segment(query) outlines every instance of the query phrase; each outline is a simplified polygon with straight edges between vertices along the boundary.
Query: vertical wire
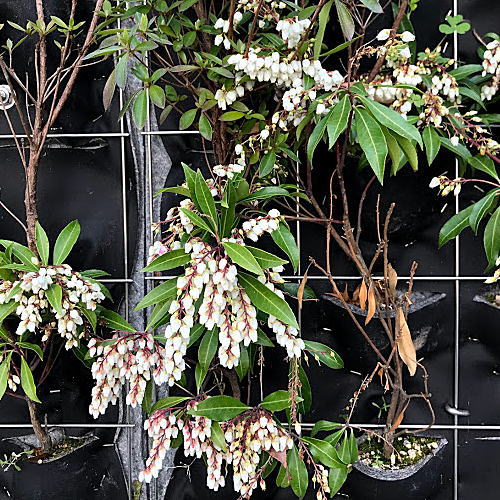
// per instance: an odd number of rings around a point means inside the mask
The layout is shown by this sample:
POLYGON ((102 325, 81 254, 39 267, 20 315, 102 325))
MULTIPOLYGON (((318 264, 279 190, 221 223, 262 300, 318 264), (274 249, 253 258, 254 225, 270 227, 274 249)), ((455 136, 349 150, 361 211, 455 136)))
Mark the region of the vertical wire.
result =
MULTIPOLYGON (((460 338, 460 283, 459 279, 460 273, 460 236, 457 236, 455 240, 454 287, 455 303, 454 346, 454 407, 459 408, 459 382, 460 346, 459 342, 460 338)), ((459 463, 459 430, 455 427, 453 432, 454 436, 453 487, 453 496, 454 500, 458 500, 458 485, 459 463)), ((453 49, 454 67, 457 68, 458 50, 458 33, 455 31, 453 35, 453 49)), ((453 14, 455 17, 458 13, 458 0, 453 0, 453 14)), ((455 157, 455 178, 459 177, 459 166, 458 159, 455 157)), ((455 196, 455 214, 459 212, 459 197, 455 196)), ((454 414, 454 425, 458 426, 458 415, 454 414)))

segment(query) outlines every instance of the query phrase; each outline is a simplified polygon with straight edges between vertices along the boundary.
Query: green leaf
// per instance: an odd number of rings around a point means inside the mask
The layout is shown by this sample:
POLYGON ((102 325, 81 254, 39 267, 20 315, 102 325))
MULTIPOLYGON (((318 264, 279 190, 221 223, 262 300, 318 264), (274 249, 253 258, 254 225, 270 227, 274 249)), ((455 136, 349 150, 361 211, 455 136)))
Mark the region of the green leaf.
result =
POLYGON ((179 124, 179 128, 180 130, 184 130, 190 127, 194 121, 196 117, 197 112, 197 108, 194 108, 187 111, 180 117, 179 124))
POLYGON ((324 431, 328 431, 336 429, 343 426, 339 423, 333 422, 325 420, 321 420, 317 422, 316 422, 313 427, 311 431, 311 436, 313 437, 318 433, 324 431))
POLYGON ((280 411, 290 407, 291 405, 290 393, 286 390, 279 390, 270 394, 264 398, 260 404, 260 406, 272 412, 280 411))
POLYGON ((434 127, 429 125, 424 128, 422 135, 425 147, 427 160, 430 167, 437 155, 440 149, 441 143, 439 134, 436 131, 434 127))
POLYGON ((469 226, 469 218, 471 213, 473 209, 473 204, 465 209, 459 212, 450 218, 442 227, 439 233, 438 246, 441 247, 446 243, 460 234, 463 229, 469 226))
POLYGON ((330 444, 326 441, 314 438, 304 437, 301 439, 307 444, 309 449, 315 460, 322 462, 325 466, 330 467, 342 467, 342 462, 340 459, 336 449, 330 444))
POLYGON ((355 30, 355 25, 352 16, 349 11, 346 7, 341 0, 335 0, 335 4, 341 28, 344 36, 347 40, 351 40, 353 38, 355 30))
POLYGON ((196 198, 202 212, 210 217, 212 220, 215 228, 217 228, 218 218, 214 199, 207 184, 200 171, 198 171, 196 175, 196 181, 195 188, 196 198))
POLYGON ((21 385, 27 397, 31 400, 36 402, 41 403, 37 396, 36 391, 36 387, 34 382, 33 375, 26 360, 21 356, 21 373, 20 377, 21 381, 21 385))
POLYGON ((142 309, 166 300, 172 298, 176 297, 177 291, 176 282, 177 284, 177 278, 172 278, 162 283, 149 292, 137 305, 134 310, 142 309))
POLYGON ((8 377, 10 369, 11 357, 12 353, 8 353, 6 357, 5 357, 0 365, 0 400, 1 400, 7 388, 8 381, 8 377))
POLYGON ((264 177, 271 173, 275 165, 276 161, 276 154, 274 151, 270 151, 263 156, 260 163, 259 168, 259 176, 264 177))
POLYGON ((137 330, 126 321, 117 313, 113 311, 106 309, 102 308, 99 312, 99 317, 105 320, 108 328, 118 331, 122 331, 134 333, 137 330))
POLYGON ((7 240, 0 240, 0 245, 4 246, 7 250, 9 247, 13 255, 19 259, 22 263, 26 265, 29 270, 34 271, 39 270, 39 267, 33 263, 32 259, 34 260, 38 260, 36 256, 30 249, 25 246, 13 241, 7 240))
POLYGON ((398 142, 392 133, 385 127, 382 128, 386 141, 389 155, 391 159, 392 166, 391 167, 391 174, 395 175, 403 165, 403 162, 405 162, 405 156, 400 147, 398 142))
POLYGON ((344 467, 332 468, 330 469, 328 482, 331 496, 335 495, 341 488, 347 479, 348 471, 347 467, 343 466, 344 467))
POLYGON ((500 193, 500 189, 493 189, 486 194, 482 199, 473 205, 473 208, 469 217, 469 222, 470 226, 476 235, 478 230, 480 222, 486 214, 488 212, 496 205, 500 193))
POLYGON ((382 104, 367 98, 360 96, 358 98, 371 113, 378 122, 402 137, 416 141, 422 147, 422 138, 416 127, 412 125, 405 120, 400 113, 382 104))
POLYGON ((240 356, 238 364, 234 368, 239 380, 242 381, 246 374, 247 374, 250 367, 250 358, 248 352, 248 348, 242 347, 240 352, 240 356))
POLYGON ((303 415, 307 414, 310 411, 312 403, 312 393, 310 384, 309 380, 305 371, 301 365, 299 365, 298 368, 299 382, 300 380, 299 395, 302 400, 298 405, 298 411, 303 415))
POLYGON ((375 13, 379 14, 383 13, 383 9, 380 5, 378 0, 360 0, 362 4, 375 13))
POLYGON ((240 285, 244 287, 253 305, 260 310, 275 317, 284 323, 298 329, 299 327, 294 314, 287 302, 273 292, 257 279, 241 271, 238 275, 240 285))
POLYGON ((244 247, 251 253, 257 262, 261 269, 267 269, 272 268, 284 265, 289 262, 259 248, 248 246, 244 247))
POLYGON ((168 300, 169 301, 159 303, 155 306, 148 319, 148 322, 146 326, 146 330, 152 330, 156 329, 160 326, 167 323, 169 316, 168 312, 172 301, 168 300))
POLYGON ((281 465, 278 472, 276 479, 276 485, 281 488, 285 488, 289 486, 290 484, 290 478, 285 467, 281 465))
POLYGON ((335 106, 332 111, 328 115, 327 126, 327 130, 329 141, 329 150, 333 147, 340 135, 347 127, 352 107, 349 96, 346 94, 335 106))
POLYGON ((467 161, 472 157, 471 153, 469 151, 463 144, 459 143, 456 146, 451 143, 450 139, 444 137, 440 137, 441 144, 453 153, 467 161))
POLYGON ((480 155, 475 156, 468 159, 468 163, 475 169, 479 170, 488 174, 494 178, 495 180, 500 181, 500 179, 496 171, 495 165, 492 159, 486 156, 480 155))
POLYGON ((214 421, 211 425, 211 439, 216 446, 220 448, 223 452, 227 452, 227 447, 224 435, 224 433, 221 428, 220 424, 218 422, 214 421))
POLYGON ((277 244, 280 249, 284 251, 289 258, 292 265, 295 272, 298 267, 300 256, 300 252, 295 240, 289 228, 285 224, 281 222, 278 228, 271 233, 273 241, 277 244))
POLYGON ((17 309, 18 305, 18 303, 14 301, 15 302, 4 303, 6 304, 0 304, 0 324, 12 313, 17 309))
POLYGON ((37 220, 35 227, 35 233, 36 245, 41 261, 46 265, 48 264, 50 245, 49 247, 49 242, 46 233, 38 221, 37 220))
POLYGON ((331 113, 333 113, 333 109, 319 121, 315 126, 308 140, 307 147, 307 159, 311 162, 313 158, 314 152, 319 143, 323 137, 327 128, 328 121, 331 113))
POLYGON ((195 410, 191 410, 187 413, 197 416, 203 416, 212 420, 220 422, 221 421, 225 421, 235 417, 240 414, 249 409, 249 407, 240 401, 230 396, 222 395, 220 396, 216 396, 210 397, 200 402, 195 410))
POLYGON ((386 156, 388 152, 387 145, 382 129, 379 125, 366 110, 357 107, 356 114, 355 125, 358 141, 373 171, 382 185, 383 183, 386 156))
POLYGON ((303 461, 299 455, 296 446, 294 446, 287 452, 287 463, 288 471, 291 477, 290 483, 293 491, 299 498, 304 498, 308 485, 308 476, 307 469, 303 461))
POLYGON ((199 324, 195 324, 191 329, 190 333, 190 337, 188 345, 188 347, 192 346, 201 336, 205 331, 206 329, 204 325, 199 324))
POLYGON ((180 208, 181 211, 190 219, 192 223, 203 230, 208 232, 214 235, 214 231, 204 219, 196 213, 195 212, 185 208, 180 208))
POLYGON ((197 363, 195 367, 195 380, 197 391, 200 391, 202 385, 204 381, 208 371, 208 369, 202 367, 201 363, 197 363))
POLYGON ((275 198, 281 196, 288 196, 289 192, 286 189, 278 187, 263 187, 239 201, 244 203, 261 199, 275 198))
POLYGON ((238 111, 226 111, 219 119, 222 121, 234 121, 239 119, 246 115, 245 114, 245 113, 238 111))
POLYGON ((50 304, 60 317, 64 316, 63 315, 62 304, 62 289, 60 285, 53 283, 49 287, 46 291, 46 296, 50 304))
POLYGON ((330 16, 330 12, 333 2, 330 0, 323 6, 319 14, 318 21, 318 29, 315 38, 313 49, 313 58, 318 59, 320 55, 326 28, 330 16))
POLYGON ((218 343, 218 328, 214 328, 211 330, 206 332, 199 346, 198 353, 198 360, 201 366, 205 371, 209 368, 212 361, 217 351, 218 343))
POLYGON ((454 76, 457 81, 464 79, 475 73, 482 72, 483 68, 481 64, 469 64, 465 65, 462 65, 457 68, 450 71, 449 73, 454 76))
POLYGON ((213 132, 212 127, 210 122, 204 113, 201 113, 199 120, 198 126, 201 136, 210 141, 212 140, 212 134, 213 132))
POLYGON ((249 249, 242 245, 235 243, 227 242, 223 242, 222 244, 227 254, 232 261, 244 269, 259 275, 263 275, 262 269, 257 261, 249 249))
POLYGON ((80 304, 78 307, 80 311, 88 321, 91 326, 93 331, 95 332, 97 324, 97 316, 95 312, 89 309, 84 305, 86 304, 80 304))
POLYGON ((316 360, 320 362, 333 369, 339 369, 343 368, 344 364, 342 360, 338 354, 332 349, 328 346, 321 343, 310 341, 304 341, 305 346, 307 350, 309 350, 316 360))
POLYGON ((151 414, 158 410, 162 409, 166 409, 170 408, 175 407, 180 403, 190 399, 189 397, 169 396, 159 400, 152 406, 151 410, 151 414))
POLYGON ((411 166, 414 172, 418 170, 418 157, 416 149, 412 142, 406 138, 398 135, 395 135, 396 140, 403 151, 411 166))
POLYGON ((147 90, 143 90, 138 93, 133 105, 132 113, 135 125, 141 130, 143 128, 146 122, 148 113, 148 95, 147 90))
POLYGON ((184 249, 180 249, 174 250, 160 256, 152 261, 149 265, 142 269, 143 272, 149 272, 164 271, 172 269, 187 264, 190 260, 190 254, 185 253, 184 249))
POLYGON ((153 402, 153 390, 154 384, 152 379, 149 379, 146 384, 146 386, 143 399, 141 404, 142 410, 148 414, 150 413, 153 402))
POLYGON ((80 234, 80 225, 78 221, 74 220, 67 225, 60 233, 55 243, 53 255, 53 265, 61 265, 67 257, 71 251, 77 240, 80 234))
POLYGON ((262 330, 263 329, 259 328, 257 330, 258 335, 257 340, 255 343, 259 345, 270 347, 274 347, 273 343, 269 338, 262 330))
POLYGON ((174 186, 176 187, 163 188, 157 191, 154 195, 154 196, 158 196, 159 194, 166 193, 172 193, 177 194, 188 197, 191 197, 191 193, 190 193, 189 189, 182 186, 174 186))
POLYGON ((499 256, 500 250, 500 207, 498 207, 493 214, 487 224, 485 228, 484 237, 484 246, 489 265, 489 267, 495 266, 495 263, 499 256))
POLYGON ((357 462, 359 457, 358 448, 358 444, 356 439, 354 435, 354 431, 351 429, 350 431, 348 440, 350 457, 350 463, 353 464, 357 462))
POLYGON ((158 107, 163 109, 165 106, 165 94, 164 89, 157 85, 152 85, 149 89, 149 96, 152 102, 158 107))

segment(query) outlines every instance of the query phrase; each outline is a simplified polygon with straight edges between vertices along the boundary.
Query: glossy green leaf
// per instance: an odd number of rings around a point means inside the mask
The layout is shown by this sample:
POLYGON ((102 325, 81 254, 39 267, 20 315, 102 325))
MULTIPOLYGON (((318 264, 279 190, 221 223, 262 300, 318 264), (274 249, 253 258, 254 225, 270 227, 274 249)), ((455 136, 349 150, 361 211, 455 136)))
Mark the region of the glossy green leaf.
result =
POLYGON ((205 331, 206 329, 204 325, 199 324, 195 324, 191 329, 190 333, 190 337, 188 345, 188 347, 192 346, 201 336, 205 331))
POLYGON ((290 393, 286 390, 279 390, 270 394, 264 398, 260 404, 260 406, 272 412, 280 411, 290 407, 291 406, 290 393))
POLYGON ((166 409, 176 407, 181 403, 191 398, 188 397, 173 396, 169 396, 159 400, 153 405, 151 409, 151 414, 158 410, 162 409, 166 409))
POLYGON ((424 128, 422 133, 422 137, 424 142, 427 160, 429 165, 431 165, 436 157, 440 149, 441 143, 439 134, 436 131, 434 127, 429 125, 424 128))
POLYGON ((210 217, 214 224, 214 227, 217 227, 218 222, 218 218, 214 199, 207 184, 200 171, 198 171, 196 175, 196 181, 195 186, 196 198, 202 212, 210 217))
POLYGON ((452 144, 450 139, 444 137, 440 137, 441 144, 456 155, 467 161, 472 157, 471 153, 461 142, 456 145, 452 144))
POLYGON ((259 275, 263 275, 262 269, 254 256, 251 251, 244 246, 236 243, 228 242, 223 242, 222 244, 227 254, 232 261, 236 264, 244 269, 259 275))
POLYGON ((252 201, 273 198, 281 196, 286 196, 290 193, 285 189, 277 187, 264 187, 255 191, 255 192, 240 200, 240 202, 246 203, 252 201))
POLYGON ((276 154, 273 150, 265 154, 262 158, 259 167, 259 176, 264 177, 271 173, 275 165, 276 161, 276 154))
POLYGON ((54 265, 59 265, 63 263, 71 251, 79 237, 80 233, 80 223, 76 220, 69 223, 60 233, 54 245, 53 260, 54 265))
POLYGON ((304 497, 308 486, 308 476, 307 469, 303 461, 299 455, 296 446, 295 446, 287 452, 287 462, 288 472, 291 476, 290 483, 293 491, 297 497, 302 498, 304 497))
POLYGON ((267 335, 263 332, 261 328, 258 328, 257 332, 258 334, 257 340, 255 343, 259 345, 270 347, 274 347, 274 345, 267 335))
POLYGON ((53 283, 49 287, 46 291, 46 296, 50 304, 60 317, 64 316, 63 315, 62 304, 62 289, 60 285, 53 283))
POLYGON ((246 245, 245 249, 249 250, 257 262, 261 269, 268 269, 284 265, 289 262, 259 248, 253 247, 246 245))
POLYGON ((225 421, 235 417, 240 414, 249 409, 249 407, 240 401, 230 396, 222 395, 220 396, 216 396, 210 397, 200 402, 195 410, 190 410, 189 413, 193 415, 205 417, 215 421, 225 421))
POLYGON ((441 247, 446 243, 454 238, 461 233, 462 230, 469 226, 469 218, 471 213, 473 209, 473 204, 465 209, 459 212, 450 218, 442 227, 439 233, 438 245, 441 247))
POLYGON ((6 249, 10 248, 12 254, 20 260, 29 270, 36 271, 39 269, 39 266, 33 264, 33 260, 38 260, 35 254, 25 246, 13 241, 7 240, 0 240, 0 245, 4 246, 6 249))
POLYGON ((34 382, 33 375, 26 360, 21 356, 21 372, 20 377, 21 381, 21 385, 27 397, 31 400, 40 403, 42 402, 38 398, 36 391, 36 387, 34 382))
POLYGON ((305 371, 300 364, 298 367, 299 380, 300 382, 299 395, 302 400, 298 405, 298 411, 303 415, 307 414, 310 410, 312 405, 312 392, 309 380, 305 371))
POLYGON ((318 59, 320 55, 326 28, 329 20, 330 15, 330 11, 334 0, 331 0, 324 4, 319 14, 318 21, 318 27, 313 47, 313 58, 318 59))
POLYGON ((415 147, 410 140, 402 136, 396 135, 395 137, 398 143, 405 155, 413 171, 418 171, 418 155, 415 147))
POLYGON ((494 161, 490 158, 486 156, 480 155, 475 156, 468 159, 468 163, 475 169, 479 170, 488 174, 494 178, 495 180, 500 181, 496 168, 494 161))
POLYGON ((211 425, 211 439, 216 446, 225 453, 227 450, 227 445, 225 439, 223 430, 218 422, 214 421, 211 425))
POLYGON ((382 129, 372 116, 365 109, 357 108, 356 111, 355 125, 358 141, 373 171, 382 185, 383 183, 386 157, 388 152, 387 145, 382 129))
POLYGON ((234 121, 239 119, 246 115, 245 114, 245 113, 238 111, 226 111, 220 118, 221 121, 234 121))
POLYGON ((181 207, 180 209, 184 215, 190 219, 193 224, 201 229, 215 235, 214 231, 206 221, 207 220, 200 216, 195 212, 191 210, 181 207))
POLYGON ((378 0, 360 0, 363 5, 364 5, 373 12, 379 14, 383 13, 383 9, 380 4, 378 0))
POLYGON ((102 308, 99 313, 99 317, 105 321, 108 327, 112 330, 129 332, 133 333, 137 330, 132 326, 116 312, 102 308))
POLYGON ((149 89, 149 96, 151 101, 158 107, 162 109, 165 107, 165 94, 164 89, 157 85, 152 85, 149 89))
POLYGON ((499 257, 500 251, 500 207, 498 207, 490 218, 485 228, 483 242, 484 240, 484 246, 489 265, 489 267, 495 266, 495 263, 499 257))
POLYGON ((133 117, 135 125, 140 129, 142 129, 146 123, 148 112, 148 103, 149 103, 147 90, 141 90, 137 95, 134 101, 132 112, 133 117))
POLYGON ((318 145, 324 136, 327 128, 328 121, 333 110, 323 117, 320 120, 315 126, 312 132, 309 137, 307 145, 307 157, 310 162, 312 162, 313 156, 316 149, 318 145))
POLYGON ((173 250, 167 253, 160 256, 152 261, 149 265, 142 269, 143 272, 147 272, 166 271, 187 264, 190 260, 190 255, 186 253, 182 248, 177 250, 173 250))
POLYGON ((240 347, 240 356, 238 364, 234 368, 240 381, 240 383, 247 374, 250 367, 250 360, 248 352, 248 348, 244 347, 240 347))
POLYGON ((328 467, 338 467, 342 466, 342 462, 338 454, 336 449, 330 444, 326 441, 314 438, 304 437, 301 439, 307 444, 310 451, 314 458, 322 463, 328 467))
POLYGON ((349 96, 346 94, 335 106, 332 111, 328 115, 327 126, 327 130, 329 141, 329 149, 332 149, 340 135, 347 127, 352 107, 349 96))
POLYGON ((493 189, 486 194, 482 199, 473 205, 473 208, 469 217, 469 222, 471 229, 477 234, 478 229, 480 223, 483 218, 491 209, 495 207, 499 199, 500 189, 493 189))
POLYGON ((18 306, 17 302, 13 301, 8 303, 0 304, 0 324, 12 313, 16 310, 18 306))
POLYGON ((213 131, 212 126, 206 115, 203 113, 201 113, 199 120, 198 126, 200 133, 204 138, 208 140, 212 140, 212 135, 213 131))
POLYGON ((200 343, 198 351, 198 360, 200 364, 203 369, 208 370, 213 359, 217 351, 218 345, 218 328, 214 328, 211 330, 206 332, 200 343))
POLYGON ((38 221, 37 220, 35 227, 35 233, 36 245, 38 253, 43 264, 47 265, 49 261, 49 254, 50 248, 48 238, 46 233, 38 221))
POLYGON ((172 300, 167 301, 156 304, 148 319, 146 330, 154 330, 167 323, 170 317, 169 312, 168 313, 172 300))
POLYGON ((194 108, 189 110, 182 114, 179 120, 179 129, 182 130, 188 129, 193 123, 196 117, 197 112, 197 108, 194 108))
POLYGON ((344 364, 342 360, 338 354, 332 349, 328 346, 321 343, 310 341, 304 341, 305 346, 307 350, 311 352, 315 359, 320 362, 333 369, 338 369, 343 368, 344 364))
POLYGON ((402 137, 415 141, 422 146, 422 138, 417 128, 404 119, 400 113, 382 104, 365 97, 360 96, 358 98, 371 113, 378 122, 402 137))
POLYGON ((197 363, 195 367, 195 382, 197 391, 201 391, 200 390, 207 374, 208 370, 208 369, 203 367, 200 363, 197 363))
POLYGON ((9 372, 10 370, 11 357, 12 353, 8 353, 0 364, 0 400, 4 395, 7 388, 9 372))
POLYGON ((295 272, 297 270, 300 257, 300 252, 294 237, 289 228, 285 224, 281 222, 278 228, 271 233, 273 241, 277 244, 280 249, 284 251, 289 258, 295 272))
POLYGON ((339 492, 339 491, 347 479, 348 471, 347 467, 343 466, 344 467, 332 468, 330 469, 328 482, 330 491, 330 495, 332 496, 339 492))
POLYGON ((257 279, 251 275, 241 272, 238 274, 239 280, 239 284, 244 287, 253 305, 258 309, 277 318, 284 323, 293 327, 299 328, 297 321, 293 312, 287 302, 273 292, 257 279))
POLYGON ((177 278, 173 278, 164 282, 157 286, 146 295, 137 305, 134 310, 142 309, 166 300, 172 298, 176 297, 177 291, 176 282, 177 284, 177 278))
POLYGON ((343 426, 339 423, 333 422, 325 420, 321 420, 317 422, 316 422, 313 427, 311 431, 311 436, 315 436, 318 432, 334 430, 343 426))

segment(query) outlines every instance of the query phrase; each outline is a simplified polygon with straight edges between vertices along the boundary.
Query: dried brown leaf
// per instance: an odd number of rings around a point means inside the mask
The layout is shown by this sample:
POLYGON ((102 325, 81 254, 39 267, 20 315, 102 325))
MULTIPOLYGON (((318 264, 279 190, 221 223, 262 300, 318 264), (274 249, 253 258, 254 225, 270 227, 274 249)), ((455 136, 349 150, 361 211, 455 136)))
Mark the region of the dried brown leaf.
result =
POLYGON ((367 290, 365 282, 363 280, 360 286, 359 293, 359 304, 361 309, 365 311, 367 296, 367 290))
POLYGON ((300 310, 302 307, 303 297, 306 284, 308 280, 308 271, 307 269, 302 279, 297 291, 297 294, 298 306, 300 310))
POLYGON ((392 296, 395 296, 396 289, 398 280, 398 276, 397 273, 390 263, 388 265, 388 283, 390 292, 392 296))
POLYGON ((406 405, 394 421, 392 426, 391 427, 390 432, 392 432, 398 428, 402 423, 404 418, 405 412, 408 405, 406 405))
POLYGON ((404 313, 401 307, 398 307, 396 311, 396 339, 399 356, 406 365, 411 376, 415 374, 417 367, 416 351, 404 313))
POLYGON ((351 301, 350 300, 348 289, 348 286, 346 282, 344 290, 342 293, 342 295, 345 301, 347 302, 351 301))
POLYGON ((374 315, 376 310, 376 299, 374 287, 371 284, 368 290, 368 309, 367 316, 365 321, 365 325, 366 325, 370 322, 374 315))
POLYGON ((288 469, 287 465, 286 456, 286 451, 276 451, 271 447, 269 451, 268 450, 269 455, 275 459, 282 464, 285 469, 288 469))

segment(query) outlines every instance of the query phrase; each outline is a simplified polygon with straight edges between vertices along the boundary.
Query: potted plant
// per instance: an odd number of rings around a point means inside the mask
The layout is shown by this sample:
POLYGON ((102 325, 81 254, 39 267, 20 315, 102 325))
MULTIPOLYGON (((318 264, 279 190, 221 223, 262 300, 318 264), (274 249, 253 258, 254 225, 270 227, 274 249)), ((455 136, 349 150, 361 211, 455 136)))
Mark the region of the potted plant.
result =
MULTIPOLYGON (((105 88, 106 103, 126 81, 128 64, 143 86, 127 103, 139 128, 144 126, 149 112, 159 111, 163 120, 173 109, 180 114, 180 129, 196 128, 202 135, 208 178, 184 164, 185 183, 163 191, 183 198, 157 227, 159 236, 144 272, 159 273, 182 269, 153 289, 136 307, 153 307, 146 332, 137 332, 131 324, 110 339, 94 338, 90 344, 96 382, 90 411, 95 415, 105 411, 127 379, 130 384, 126 402, 133 406, 141 404, 149 415, 145 425, 153 443, 140 480, 149 481, 157 475, 167 452, 182 445, 185 456, 203 456, 207 464, 207 487, 218 490, 232 470, 234 490, 246 499, 276 466, 278 486, 291 486, 296 496, 305 496, 309 477, 313 477, 319 499, 339 491, 353 465, 373 482, 403 480, 422 470, 437 470, 438 460, 429 460, 446 444, 441 438, 419 437, 400 429, 409 403, 419 401, 429 408, 431 426, 434 418, 425 367, 418 359, 407 316, 412 306, 415 263, 408 272, 410 277, 404 291, 398 290, 398 275, 389 262, 389 230, 394 204, 384 213, 376 212, 377 246, 373 255, 365 256, 360 247, 360 221, 367 189, 407 166, 417 170, 420 149, 430 165, 442 147, 475 166, 497 161, 497 144, 487 135, 485 118, 458 105, 478 106, 480 91, 491 96, 492 78, 478 76, 482 68, 458 66, 444 55, 440 46, 416 55, 409 19, 416 2, 401 1, 395 10, 392 27, 382 30, 373 41, 364 38, 373 15, 384 11, 377 1, 347 2, 334 0, 300 8, 283 3, 228 3, 218 7, 204 1, 169 4, 161 1, 132 6, 103 4, 106 23, 134 19, 133 25, 104 32, 100 47, 86 58, 116 57, 116 66, 105 88), (310 403, 305 362, 306 355, 336 369, 342 364, 329 346, 307 341, 285 299, 280 274, 285 263, 263 239, 268 234, 296 270, 300 259, 287 220, 320 225, 325 231, 325 256, 309 262, 330 281, 333 293, 378 359, 354 397, 346 423, 322 421, 315 424, 310 436, 302 436, 298 415, 306 412, 310 403), (357 428, 351 421, 357 400, 376 376, 391 397, 384 428, 380 433, 357 428), (252 374, 258 374, 273 340, 286 351, 290 371, 288 387, 264 396, 261 383, 252 384, 252 374), (354 213, 344 178, 348 155, 356 156, 373 174, 354 213), (339 250, 350 258, 362 280, 354 298, 340 290, 332 273, 331 253, 339 250), (325 33, 330 17, 339 21, 345 40, 339 47, 328 47, 325 33), (377 348, 365 326, 377 319, 387 338, 386 350, 377 348), (325 158, 331 159, 326 196, 318 197, 317 174, 325 158), (345 49, 345 72, 322 63, 323 58, 345 49), (413 395, 405 391, 405 377, 421 374, 422 388, 413 395), (176 388, 155 402, 154 384, 176 388), (252 407, 247 402, 258 392, 260 403, 252 407), (357 317, 350 301, 366 312, 357 317), (326 141, 332 153, 318 154, 326 141), (365 70, 367 59, 374 58, 372 69, 365 70), (365 433, 358 444, 353 431, 365 433), (383 277, 373 276, 377 264, 383 277), (365 469, 378 469, 376 477, 365 469)), ((449 16, 440 29, 447 34, 468 31, 462 18, 449 16)), ((299 309, 305 299, 308 271, 295 291, 299 309)), ((421 492, 436 485, 422 481, 421 492)), ((365 487, 369 495, 377 488, 365 487)))

